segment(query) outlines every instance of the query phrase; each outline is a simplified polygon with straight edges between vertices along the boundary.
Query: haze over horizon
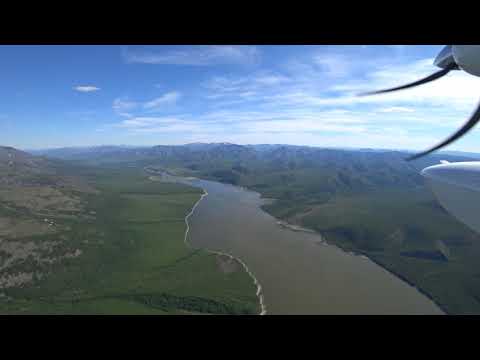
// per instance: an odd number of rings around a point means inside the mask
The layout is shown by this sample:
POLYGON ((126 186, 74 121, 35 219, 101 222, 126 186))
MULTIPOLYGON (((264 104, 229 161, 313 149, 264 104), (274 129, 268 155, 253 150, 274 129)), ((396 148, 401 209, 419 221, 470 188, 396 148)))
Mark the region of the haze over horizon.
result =
MULTIPOLYGON (((195 142, 191 143, 167 144, 144 145, 126 144, 103 144, 87 146, 66 146, 56 147, 34 148, 15 148, 18 150, 42 154, 51 150, 74 149, 80 150, 85 149, 91 149, 91 150, 103 148, 128 148, 132 149, 149 148, 157 146, 176 146, 203 145, 229 145, 252 146, 286 146, 303 147, 321 149, 341 150, 354 151, 359 151, 363 150, 367 151, 380 151, 378 152, 386 151, 413 152, 413 150, 398 148, 363 147, 335 146, 300 145, 269 143, 247 144, 239 144, 227 142, 195 142)), ((480 152, 455 150, 442 150, 437 151, 437 154, 443 154, 456 153, 463 154, 476 154, 480 155, 480 152)))
MULTIPOLYGON (((387 46, 359 45, 355 46, 55 46, 0 46, 0 55, 4 65, 0 70, 3 105, 0 111, 0 144, 23 149, 93 146, 119 144, 138 146, 171 145, 199 142, 226 142, 240 144, 282 144, 333 147, 424 150, 445 138, 466 120, 475 107, 480 89, 480 79, 455 71, 444 78, 415 89, 370 97, 356 97, 355 93, 398 85, 420 78, 435 71, 432 61, 443 46, 387 46)), ((480 152, 480 147, 476 142, 478 129, 444 150, 480 152)))

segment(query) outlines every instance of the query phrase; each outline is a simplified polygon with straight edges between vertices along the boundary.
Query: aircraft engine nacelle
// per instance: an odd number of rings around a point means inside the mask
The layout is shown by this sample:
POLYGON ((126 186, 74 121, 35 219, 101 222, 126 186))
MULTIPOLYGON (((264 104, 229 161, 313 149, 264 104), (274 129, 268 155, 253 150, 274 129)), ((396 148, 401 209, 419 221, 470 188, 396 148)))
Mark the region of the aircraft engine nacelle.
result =
POLYGON ((454 59, 458 66, 463 70, 471 74, 476 76, 480 76, 480 45, 452 45, 452 51, 454 59))
POLYGON ((480 233, 480 214, 478 210, 480 206, 480 162, 459 162, 455 163, 449 163, 431 166, 424 169, 421 173, 426 179, 439 202, 449 213, 476 232, 480 233))

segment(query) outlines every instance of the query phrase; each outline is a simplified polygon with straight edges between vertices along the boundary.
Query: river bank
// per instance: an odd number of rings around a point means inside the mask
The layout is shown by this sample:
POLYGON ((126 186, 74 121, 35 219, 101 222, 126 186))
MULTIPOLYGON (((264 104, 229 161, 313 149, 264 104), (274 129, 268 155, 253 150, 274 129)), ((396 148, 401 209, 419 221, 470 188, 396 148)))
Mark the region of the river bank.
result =
MULTIPOLYGON (((383 269, 401 280, 432 301, 444 314, 449 315, 449 314, 446 308, 437 302, 437 301, 431 294, 419 287, 413 282, 406 277, 401 274, 390 267, 386 264, 378 260, 373 256, 367 253, 353 250, 345 248, 342 244, 337 242, 333 242, 329 240, 323 235, 319 233, 315 230, 306 228, 296 225, 291 224, 286 221, 275 218, 278 224, 286 228, 296 231, 305 231, 316 234, 322 237, 323 241, 321 242, 329 246, 334 246, 340 249, 346 253, 351 255, 365 258, 374 263, 383 269)), ((273 214, 269 213, 267 209, 261 209, 268 213, 274 218, 273 214)))
MULTIPOLYGON (((259 300, 260 310, 259 315, 267 315, 267 310, 264 301, 262 291, 262 287, 255 276, 250 270, 244 261, 230 254, 223 252, 216 251, 208 249, 203 249, 206 251, 216 255, 226 256, 238 262, 252 279, 257 289, 256 291, 256 295, 259 300)), ((208 192, 203 188, 204 193, 202 194, 200 198, 194 205, 190 211, 185 218, 186 228, 184 242, 187 246, 192 247, 192 245, 188 241, 188 236, 190 227, 188 222, 188 218, 194 213, 195 209, 204 197, 208 196, 208 192)), ((187 180, 191 180, 195 178, 187 178, 187 180)))
POLYGON ((315 231, 311 229, 309 229, 296 225, 291 224, 285 221, 278 219, 277 222, 278 225, 287 229, 294 231, 304 232, 315 233, 315 231))
MULTIPOLYGON (((256 288, 256 295, 259 301, 260 311, 259 315, 267 315, 267 310, 264 301, 262 291, 262 287, 258 280, 248 267, 245 262, 238 258, 230 254, 223 252, 208 249, 204 249, 204 250, 217 256, 226 256, 240 264, 244 270, 252 279, 256 288)), ((204 198, 204 197, 208 196, 208 192, 203 188, 203 193, 200 197, 198 201, 194 204, 190 212, 186 215, 184 220, 186 225, 186 228, 184 238, 184 242, 187 247, 193 248, 191 244, 188 241, 188 237, 190 229, 190 226, 188 221, 189 217, 193 215, 195 210, 200 203, 204 198)), ((149 180, 153 181, 157 181, 154 177, 150 176, 149 180)), ((193 180, 196 178, 190 177, 189 178, 185 178, 185 180, 193 180)), ((158 171, 153 171, 157 177, 159 176, 158 171)), ((168 176, 173 177, 174 175, 165 172, 168 176)), ((145 172, 150 172, 148 168, 144 168, 145 172)))
POLYGON ((278 224, 278 220, 262 209, 263 200, 258 192, 212 181, 196 179, 191 181, 181 181, 186 184, 204 189, 208 196, 204 196, 187 219, 189 227, 188 242, 196 248, 208 249, 222 253, 229 253, 248 265, 248 269, 261 285, 262 302, 268 307, 268 314, 444 314, 435 303, 404 281, 363 255, 353 256, 334 244, 328 244, 314 231, 294 231, 278 224))

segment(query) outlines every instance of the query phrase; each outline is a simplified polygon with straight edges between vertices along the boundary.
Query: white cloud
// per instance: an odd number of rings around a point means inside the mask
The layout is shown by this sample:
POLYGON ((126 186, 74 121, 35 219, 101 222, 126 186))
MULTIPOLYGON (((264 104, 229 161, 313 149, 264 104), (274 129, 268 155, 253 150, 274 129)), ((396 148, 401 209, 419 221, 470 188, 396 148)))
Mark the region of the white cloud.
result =
POLYGON ((342 77, 348 75, 351 69, 351 64, 349 60, 342 55, 332 54, 323 54, 314 56, 314 63, 322 68, 323 72, 327 75, 334 77, 342 77))
MULTIPOLYGON (((180 92, 172 91, 152 100, 144 102, 136 101, 131 100, 125 97, 122 97, 114 99, 112 106, 113 111, 119 115, 129 118, 138 118, 138 114, 143 112, 141 110, 145 113, 149 113, 156 112, 161 109, 165 106, 173 105, 179 100, 181 96, 180 92)), ((149 117, 143 117, 146 119, 149 117)))
MULTIPOLYGON (((274 133, 275 143, 288 143, 302 145, 324 146, 371 147, 381 148, 414 149, 419 150, 438 142, 439 138, 422 129, 431 129, 431 124, 427 122, 421 123, 422 118, 409 119, 417 126, 406 127, 402 125, 408 120, 402 119, 400 126, 395 112, 387 113, 370 113, 341 109, 318 111, 295 109, 287 109, 275 111, 250 111, 224 110, 204 113, 196 116, 185 114, 172 117, 136 117, 124 120, 113 127, 122 128, 133 135, 138 134, 177 134, 182 137, 189 136, 198 137, 210 141, 226 141, 242 143, 268 143, 274 133)), ((447 128, 442 132, 449 132, 447 128)), ((405 115, 412 116, 410 112, 405 115)))
POLYGON ((424 59, 401 65, 383 66, 365 72, 363 78, 350 78, 345 80, 340 84, 336 83, 319 89, 314 87, 321 76, 317 73, 313 73, 308 77, 302 77, 301 80, 292 79, 293 86, 279 87, 276 92, 265 95, 264 100, 274 107, 288 106, 309 107, 331 107, 342 106, 351 108, 353 107, 382 104, 392 112, 408 112, 407 108, 416 111, 421 108, 430 110, 432 115, 424 114, 430 118, 435 117, 440 110, 449 114, 470 112, 476 106, 478 94, 480 94, 480 79, 461 72, 452 71, 448 76, 433 82, 414 88, 391 93, 360 97, 356 94, 367 91, 389 88, 414 81, 426 76, 437 70, 432 64, 432 59, 424 59))
POLYGON ((255 82, 261 85, 271 86, 273 85, 277 85, 283 83, 288 82, 291 80, 287 77, 282 75, 261 75, 253 79, 255 82))
POLYGON ((179 92, 173 91, 165 94, 159 97, 147 102, 142 105, 146 109, 157 109, 165 105, 174 104, 180 99, 181 95, 179 92))
POLYGON ((163 131, 177 131, 181 129, 198 132, 208 133, 213 132, 246 132, 255 133, 288 132, 292 131, 307 132, 329 131, 333 132, 358 133, 366 131, 368 122, 360 118, 358 114, 345 111, 326 111, 320 114, 316 113, 291 110, 274 112, 250 111, 217 111, 195 116, 185 115, 170 117, 134 117, 122 121, 114 126, 124 128, 130 131, 154 132, 163 131))
POLYGON ((225 93, 245 92, 248 91, 271 87, 280 84, 290 82, 289 78, 283 75, 263 73, 262 73, 244 77, 222 76, 214 76, 203 84, 204 87, 210 90, 225 93))
MULTIPOLYGON (((373 101, 387 101, 392 103, 407 102, 411 104, 424 104, 440 106, 471 108, 472 104, 475 103, 480 93, 480 80, 463 72, 457 71, 452 71, 449 75, 427 84, 413 88, 396 92, 368 97, 373 101)), ((361 85, 362 90, 382 89, 405 84, 417 80, 439 70, 432 63, 432 59, 428 58, 397 66, 384 66, 369 73, 366 81, 356 83, 355 85, 361 85)))
POLYGON ((261 121, 257 121, 240 123, 240 129, 256 133, 276 133, 295 132, 299 133, 304 132, 330 132, 353 133, 363 133, 366 131, 366 127, 355 125, 347 125, 327 123, 313 119, 300 119, 302 120, 287 121, 283 120, 261 121))
POLYGON ((256 46, 216 46, 177 46, 174 50, 166 49, 161 46, 156 47, 156 51, 151 51, 130 50, 124 47, 122 55, 127 63, 161 64, 180 65, 205 66, 223 64, 256 64, 259 60, 260 52, 256 46))
POLYGON ((117 126, 121 127, 133 129, 143 128, 147 128, 153 126, 162 125, 166 125, 183 121, 176 118, 166 117, 134 117, 123 121, 117 126))
POLYGON ((384 113, 390 113, 394 112, 399 113, 408 113, 415 112, 415 110, 411 108, 406 107, 392 106, 393 107, 388 107, 379 109, 376 111, 384 113))
POLYGON ((131 117, 132 115, 128 112, 134 109, 138 106, 138 103, 129 100, 125 98, 118 98, 113 101, 112 109, 118 114, 122 116, 131 117))
POLYGON ((75 90, 81 92, 87 92, 85 93, 98 91, 101 89, 95 86, 90 85, 86 85, 84 86, 77 86, 73 88, 75 90))
POLYGON ((189 132, 199 132, 205 129, 204 125, 200 123, 183 119, 176 117, 136 117, 130 119, 124 120, 118 124, 113 125, 116 127, 124 128, 133 133, 173 133, 178 132, 182 133, 189 132))
MULTIPOLYGON (((480 80, 461 72, 453 72, 446 77, 420 87, 394 93, 365 97, 355 96, 360 92, 391 87, 419 79, 437 70, 432 64, 432 59, 422 59, 400 63, 397 58, 354 59, 347 56, 320 55, 316 54, 307 59, 296 59, 296 63, 289 63, 287 67, 277 67, 275 72, 269 71, 256 72, 246 76, 216 75, 201 85, 206 91, 203 97, 210 100, 203 113, 170 117, 133 117, 121 123, 120 127, 132 133, 183 133, 217 141, 248 143, 258 138, 260 142, 268 142, 274 132, 275 142, 293 143, 310 145, 399 148, 422 149, 436 143, 466 119, 475 106, 480 89, 480 80)), ((171 92, 150 101, 140 104, 142 109, 155 109, 178 100, 171 92)))
POLYGON ((236 78, 221 76, 215 76, 204 83, 204 87, 208 89, 223 93, 227 92, 244 91, 245 89, 245 84, 249 81, 245 78, 236 78))
POLYGON ((249 76, 240 77, 228 76, 214 76, 201 85, 209 91, 204 95, 207 99, 218 101, 213 106, 229 106, 247 101, 255 100, 260 100, 266 95, 280 86, 283 86, 291 82, 290 78, 281 74, 265 71, 253 74, 249 76), (223 100, 219 103, 218 100, 223 100))

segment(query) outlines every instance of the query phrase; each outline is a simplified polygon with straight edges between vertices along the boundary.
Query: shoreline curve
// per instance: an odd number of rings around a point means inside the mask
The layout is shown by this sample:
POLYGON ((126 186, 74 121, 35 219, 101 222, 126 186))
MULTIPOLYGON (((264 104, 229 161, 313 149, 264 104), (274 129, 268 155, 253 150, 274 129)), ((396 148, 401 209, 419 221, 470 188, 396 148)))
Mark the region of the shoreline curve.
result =
MULTIPOLYGON (((217 255, 221 255, 226 256, 240 263, 249 276, 253 279, 254 284, 256 287, 256 295, 259 301, 260 309, 260 313, 256 315, 267 315, 267 309, 264 301, 264 297, 262 291, 262 287, 258 280, 248 267, 244 261, 239 258, 227 253, 222 252, 213 250, 206 248, 201 248, 210 253, 217 255)), ((185 216, 184 220, 186 225, 186 228, 184 238, 184 242, 187 247, 192 248, 194 247, 187 241, 190 228, 188 221, 188 219, 194 212, 196 208, 203 198, 207 196, 208 192, 203 188, 199 187, 203 190, 203 194, 201 196, 193 206, 189 213, 185 216)), ((144 170, 149 174, 149 169, 145 166, 144 170)), ((155 181, 153 177, 149 177, 149 181, 155 181)), ((188 185, 194 187, 190 184, 188 185)))
MULTIPOLYGON (((256 291, 256 295, 259 301, 261 312, 257 315, 266 315, 267 311, 262 292, 262 287, 258 280, 251 271, 245 263, 241 259, 230 254, 206 248, 201 248, 210 253, 217 255, 221 255, 226 256, 240 263, 249 276, 252 278, 257 289, 256 291)), ((193 248, 193 246, 187 241, 190 228, 189 226, 188 219, 194 212, 195 209, 202 200, 202 199, 208 195, 208 192, 202 187, 203 193, 198 201, 194 205, 189 213, 185 216, 186 232, 185 230, 184 242, 188 247, 193 248)))

